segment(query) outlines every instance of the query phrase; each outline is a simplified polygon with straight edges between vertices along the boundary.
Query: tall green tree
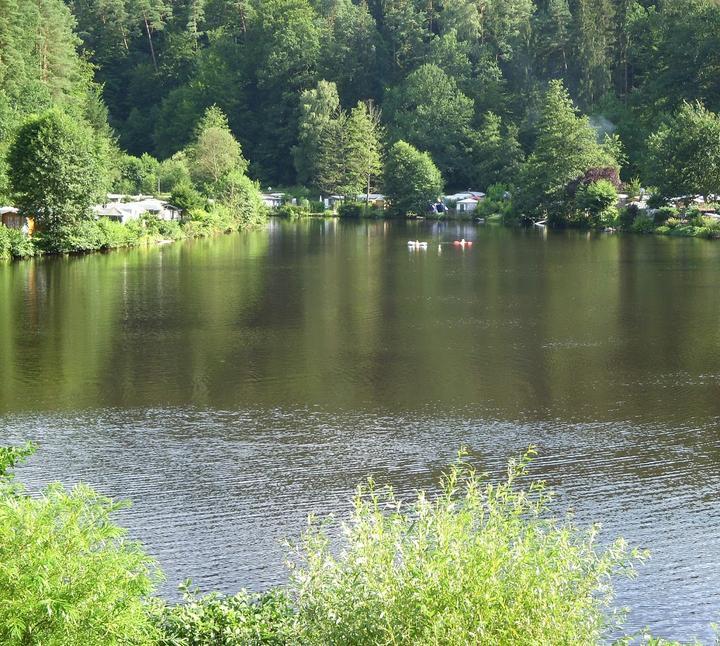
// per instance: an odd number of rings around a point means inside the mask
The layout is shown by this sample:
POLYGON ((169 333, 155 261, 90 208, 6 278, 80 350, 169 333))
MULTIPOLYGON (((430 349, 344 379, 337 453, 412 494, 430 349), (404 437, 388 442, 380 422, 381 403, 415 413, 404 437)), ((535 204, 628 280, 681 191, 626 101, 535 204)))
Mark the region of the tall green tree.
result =
POLYGON ((427 49, 427 44, 430 34, 427 30, 426 14, 422 5, 414 0, 388 0, 381 3, 382 11, 379 22, 384 41, 387 54, 384 67, 384 74, 386 79, 393 83, 401 79, 422 61, 427 49))
POLYGON ((404 82, 388 91, 384 106, 384 112, 387 117, 391 137, 396 140, 403 140, 420 149, 428 152, 452 186, 467 185, 471 178, 467 162, 472 144, 472 123, 474 116, 473 101, 459 90, 455 80, 435 65, 425 64, 410 74, 404 82))
POLYGON ((532 217, 550 217, 555 223, 561 223, 567 216, 566 186, 572 181, 582 176, 588 170, 595 167, 620 167, 611 145, 605 146, 598 143, 596 133, 586 116, 581 116, 561 81, 551 81, 543 100, 536 129, 536 137, 534 149, 521 169, 516 197, 517 207, 522 214, 532 217))
POLYGON ((395 215, 418 214, 426 212, 430 203, 434 204, 436 199, 441 195, 444 187, 443 177, 428 153, 418 151, 415 147, 403 141, 397 141, 389 150, 384 170, 384 181, 385 191, 390 204, 391 212, 395 215))
POLYGON ((571 46, 572 24, 573 19, 568 0, 547 0, 538 4, 538 8, 533 20, 532 41, 532 54, 535 60, 535 68, 537 72, 547 78, 561 78, 567 76, 571 61, 571 46))
POLYGON ((243 175, 248 165, 242 154, 242 148, 231 132, 225 114, 215 106, 211 106, 206 112, 196 131, 196 139, 187 152, 192 180, 211 197, 217 197, 219 183, 232 172, 238 172, 243 175))
POLYGON ((0 200, 9 199, 6 160, 7 150, 16 130, 29 115, 39 113, 55 105, 79 119, 88 118, 99 128, 104 126, 105 114, 98 100, 98 93, 92 82, 92 68, 78 55, 77 48, 80 41, 74 32, 75 20, 63 0, 0 0, 0 200))
POLYGON ((478 132, 474 155, 476 162, 476 177, 480 187, 486 189, 495 184, 514 185, 516 181, 518 172, 523 159, 523 152, 518 140, 517 128, 513 126, 503 128, 502 119, 491 111, 484 115, 482 124, 478 132))
POLYGON ((290 150, 297 140, 299 109, 298 94, 316 84, 318 61, 320 53, 321 19, 308 0, 264 0, 249 22, 246 51, 251 62, 254 79, 250 88, 253 98, 255 120, 253 153, 252 158, 260 174, 269 180, 291 182, 294 177, 293 159, 290 150))
POLYGON ((363 192, 368 196, 373 188, 380 179, 382 168, 382 145, 383 131, 380 121, 380 113, 373 105, 360 102, 351 111, 346 122, 345 153, 347 159, 346 164, 347 172, 345 181, 346 185, 344 193, 348 195, 354 195, 363 192))
POLYGON ((107 152, 93 131, 85 124, 64 114, 55 108, 29 120, 20 128, 9 152, 9 174, 14 201, 24 214, 36 217, 39 227, 49 232, 55 232, 65 225, 76 223, 91 216, 90 207, 107 190, 107 152))
POLYGON ((310 183, 324 190, 333 191, 318 180, 322 167, 327 174, 328 158, 333 156, 337 146, 338 126, 337 122, 341 113, 340 102, 335 83, 320 80, 315 88, 303 91, 300 98, 300 116, 298 130, 298 143, 293 149, 294 162, 299 182, 303 184, 310 183))
POLYGON ((699 195, 720 194, 720 115, 708 110, 700 103, 684 103, 678 111, 668 119, 651 135, 648 145, 647 168, 647 179, 653 185, 657 186, 663 196, 699 195))
POLYGON ((353 105, 362 100, 378 99, 381 93, 378 51, 381 45, 379 32, 365 2, 356 4, 351 0, 334 0, 326 21, 322 42, 322 55, 319 61, 319 73, 322 78, 331 79, 336 83, 339 96, 344 106, 353 105))

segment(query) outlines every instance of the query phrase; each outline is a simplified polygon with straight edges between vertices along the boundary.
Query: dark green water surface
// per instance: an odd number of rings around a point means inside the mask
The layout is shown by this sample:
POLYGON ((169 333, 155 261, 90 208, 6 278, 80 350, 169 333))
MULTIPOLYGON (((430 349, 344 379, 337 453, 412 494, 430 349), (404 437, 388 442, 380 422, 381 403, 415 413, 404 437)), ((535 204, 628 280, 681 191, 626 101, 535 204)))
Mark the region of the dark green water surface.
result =
POLYGON ((720 244, 697 240, 511 230, 497 227, 314 220, 298 224, 274 221, 263 231, 159 247, 72 258, 56 258, 0 266, 0 441, 37 440, 42 450, 20 474, 34 489, 51 480, 88 482, 105 493, 135 501, 121 519, 160 561, 168 576, 167 595, 188 575, 203 589, 263 588, 284 580, 282 537, 297 537, 309 512, 345 512, 354 485, 370 473, 404 492, 430 486, 461 445, 468 445, 482 468, 498 474, 507 458, 533 443, 540 449, 535 472, 558 490, 558 507, 575 509, 579 523, 602 520, 606 538, 619 534, 654 554, 633 582, 619 584, 619 603, 631 606, 630 627, 648 626, 667 637, 710 639, 710 622, 720 621, 720 244), (470 250, 443 244, 460 237, 475 240, 470 250), (428 250, 408 250, 407 239, 429 240, 428 250))

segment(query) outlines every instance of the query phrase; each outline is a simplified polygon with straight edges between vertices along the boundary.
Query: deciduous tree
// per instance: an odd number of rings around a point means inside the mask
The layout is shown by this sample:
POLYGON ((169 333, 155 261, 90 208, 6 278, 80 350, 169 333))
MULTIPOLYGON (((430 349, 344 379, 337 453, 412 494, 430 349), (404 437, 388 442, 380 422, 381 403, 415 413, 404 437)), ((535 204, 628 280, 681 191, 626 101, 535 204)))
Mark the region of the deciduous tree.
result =
POLYGON ((103 144, 85 123, 71 118, 56 109, 52 109, 30 120, 20 128, 9 152, 9 173, 12 190, 16 205, 28 216, 35 216, 40 227, 49 231, 68 224, 90 217, 90 207, 106 190, 108 156, 103 144))
POLYGON ((654 132, 648 143, 647 176, 651 184, 657 186, 663 196, 720 194, 720 116, 708 110, 700 103, 684 103, 680 109, 654 132))
POLYGON ((188 150, 188 156, 190 163, 191 178, 213 198, 221 180, 231 172, 236 171, 244 173, 247 168, 247 163, 242 154, 241 146, 235 138, 229 128, 226 116, 218 107, 212 105, 206 112, 197 129, 195 141, 188 150))
POLYGON ((428 153, 419 151, 411 145, 403 141, 398 141, 390 148, 385 165, 384 174, 384 181, 385 191, 390 202, 392 211, 395 215, 416 214, 425 212, 430 204, 434 202, 442 193, 444 184, 442 176, 428 153))

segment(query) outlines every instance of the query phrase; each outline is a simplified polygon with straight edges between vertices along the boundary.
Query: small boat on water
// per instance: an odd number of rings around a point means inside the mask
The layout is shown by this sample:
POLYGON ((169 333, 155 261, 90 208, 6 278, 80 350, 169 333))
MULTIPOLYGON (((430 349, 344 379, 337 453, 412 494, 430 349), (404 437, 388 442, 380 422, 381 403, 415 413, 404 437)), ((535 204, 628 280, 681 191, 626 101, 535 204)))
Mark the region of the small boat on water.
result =
POLYGON ((427 248, 429 243, 425 242, 421 242, 416 240, 414 241, 410 240, 409 242, 408 240, 408 247, 411 248, 427 248))
POLYGON ((472 246, 473 242, 471 241, 467 241, 464 239, 460 240, 455 240, 453 243, 454 246, 458 246, 463 247, 468 246, 472 246))

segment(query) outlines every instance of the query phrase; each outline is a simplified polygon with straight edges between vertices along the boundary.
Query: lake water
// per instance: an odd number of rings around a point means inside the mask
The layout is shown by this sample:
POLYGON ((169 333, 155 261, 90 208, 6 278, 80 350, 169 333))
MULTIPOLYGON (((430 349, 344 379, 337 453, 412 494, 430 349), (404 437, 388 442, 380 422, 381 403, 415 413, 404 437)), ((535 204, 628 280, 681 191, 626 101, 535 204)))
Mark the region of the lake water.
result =
POLYGON ((720 243, 688 239, 546 232, 455 224, 313 221, 296 224, 273 220, 265 230, 149 249, 18 263, 0 267, 0 436, 3 443, 34 439, 42 448, 20 476, 34 488, 53 480, 89 483, 106 494, 134 500, 121 519, 160 561, 168 577, 164 593, 173 598, 177 584, 187 576, 204 590, 264 589, 285 579, 281 539, 298 537, 308 513, 346 512, 354 485, 370 474, 406 493, 431 485, 462 444, 468 446, 480 468, 499 474, 507 458, 534 444, 541 450, 533 471, 557 489, 560 509, 574 509, 579 523, 601 520, 607 539, 619 534, 654 554, 634 582, 619 584, 619 603, 631 606, 630 627, 649 626, 664 637, 711 639, 710 623, 720 618, 720 243), (471 250, 438 245, 460 237, 475 240, 471 250), (407 239, 430 240, 428 250, 408 250, 407 239))

